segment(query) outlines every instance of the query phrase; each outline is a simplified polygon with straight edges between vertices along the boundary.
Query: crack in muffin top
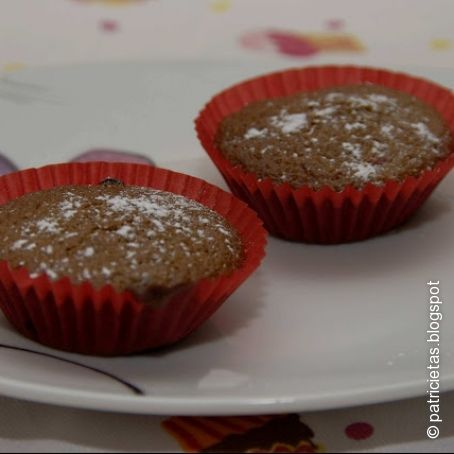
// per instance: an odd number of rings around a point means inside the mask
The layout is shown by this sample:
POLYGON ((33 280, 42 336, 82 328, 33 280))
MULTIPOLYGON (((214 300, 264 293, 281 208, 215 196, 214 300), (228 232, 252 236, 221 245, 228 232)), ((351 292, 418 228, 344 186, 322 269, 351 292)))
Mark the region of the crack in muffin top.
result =
POLYGON ((138 295, 169 290, 209 277, 227 274, 239 267, 243 259, 243 247, 238 234, 222 216, 205 206, 186 197, 163 191, 135 186, 98 185, 94 186, 64 186, 48 190, 27 194, 0 207, 0 259, 8 260, 12 267, 25 266, 33 277, 45 272, 52 280, 67 276, 75 283, 89 281, 97 288, 109 283, 118 291, 129 290, 138 295))
POLYGON ((276 183, 288 183, 294 188, 307 185, 314 189, 327 186, 341 192, 348 184, 360 189, 368 182, 381 185, 390 180, 400 181, 409 176, 418 176, 423 172, 431 169, 451 152, 452 138, 449 130, 438 112, 415 97, 386 87, 370 84, 337 87, 310 92, 298 93, 287 97, 264 100, 251 103, 239 111, 223 119, 216 135, 215 144, 227 159, 244 170, 256 174, 259 179, 269 178, 276 183))

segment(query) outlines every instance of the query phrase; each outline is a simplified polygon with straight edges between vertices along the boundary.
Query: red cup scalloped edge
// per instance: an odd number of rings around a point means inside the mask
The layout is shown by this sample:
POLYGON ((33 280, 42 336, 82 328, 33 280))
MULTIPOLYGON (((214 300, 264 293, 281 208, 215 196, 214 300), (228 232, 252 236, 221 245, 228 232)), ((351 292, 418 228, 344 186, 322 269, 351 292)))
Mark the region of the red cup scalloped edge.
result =
POLYGON ((202 279, 171 298, 161 307, 156 308, 140 302, 129 292, 118 293, 109 284, 97 290, 88 282, 73 285, 67 277, 52 282, 45 273, 33 279, 25 268, 11 268, 6 260, 0 261, 0 306, 7 318, 20 333, 29 338, 50 347, 77 353, 106 356, 130 354, 174 343, 191 333, 213 314, 233 291, 237 289, 259 265, 264 256, 267 234, 255 212, 230 194, 200 179, 167 170, 136 164, 90 162, 51 165, 37 169, 29 169, 0 177, 0 205, 27 193, 68 184, 82 185, 96 184, 108 177, 119 179, 126 184, 150 187, 183 195, 199 202, 221 214, 240 233, 245 249, 245 258, 241 267, 229 275, 213 278, 202 279))
POLYGON ((419 208, 454 165, 454 152, 450 154, 435 167, 416 177, 409 177, 402 181, 388 181, 382 187, 368 183, 361 191, 349 185, 340 193, 328 187, 313 191, 308 185, 293 190, 288 183, 277 184, 268 179, 258 179, 255 174, 246 172, 229 162, 215 146, 215 136, 219 125, 223 118, 239 110, 250 102, 289 95, 295 93, 349 84, 370 82, 405 92, 416 96, 437 110, 447 123, 454 138, 454 96, 451 91, 427 80, 387 70, 348 66, 324 66, 282 71, 260 76, 235 85, 214 96, 205 106, 195 121, 196 131, 202 146, 223 176, 231 191, 256 211, 271 234, 289 240, 325 244, 341 243, 362 240, 385 232, 403 223, 419 208))

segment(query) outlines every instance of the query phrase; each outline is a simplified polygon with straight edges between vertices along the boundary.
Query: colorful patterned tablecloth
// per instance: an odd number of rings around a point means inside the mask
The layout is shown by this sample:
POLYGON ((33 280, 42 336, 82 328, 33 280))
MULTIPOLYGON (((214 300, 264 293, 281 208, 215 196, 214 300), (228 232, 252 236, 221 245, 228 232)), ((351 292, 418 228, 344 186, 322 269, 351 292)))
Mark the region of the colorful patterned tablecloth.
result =
MULTIPOLYGON (((217 61, 262 61, 279 60, 291 66, 302 64, 346 63, 388 66, 399 64, 454 68, 454 2, 450 0, 382 0, 378 1, 352 0, 109 0, 1 0, 0 5, 0 76, 35 66, 60 65, 93 62, 135 60, 170 61, 194 60, 217 61)), ((400 402, 331 411, 273 416, 214 418, 166 418, 102 413, 36 404, 0 397, 0 452, 47 451, 77 452, 84 451, 170 451, 309 452, 337 451, 386 452, 451 452, 454 447, 454 393, 442 394, 442 424, 439 438, 432 440, 427 435, 428 406, 424 397, 400 402)))

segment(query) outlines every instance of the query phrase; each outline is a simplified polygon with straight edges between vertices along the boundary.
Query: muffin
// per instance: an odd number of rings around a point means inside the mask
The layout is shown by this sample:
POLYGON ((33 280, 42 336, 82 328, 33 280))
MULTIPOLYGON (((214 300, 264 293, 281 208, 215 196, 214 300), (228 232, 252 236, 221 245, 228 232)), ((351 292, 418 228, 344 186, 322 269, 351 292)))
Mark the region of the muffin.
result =
POLYGON ((228 297, 259 265, 264 255, 266 233, 255 213, 231 195, 199 179, 166 170, 138 164, 89 162, 54 165, 0 176, 0 307, 7 318, 20 333, 47 346, 78 353, 107 356, 129 354, 174 343, 191 333, 213 314, 228 297))
POLYGON ((63 186, 24 195, 0 207, 0 260, 7 260, 11 267, 26 267, 32 278, 44 272, 53 281, 66 276, 76 285, 88 280, 97 289, 109 283, 118 292, 129 290, 142 302, 160 304, 164 298, 179 288, 202 279, 227 274, 241 266, 243 255, 241 240, 235 230, 219 214, 199 203, 182 196, 163 191, 135 186, 125 186, 108 180, 104 184, 85 186, 63 186))
POLYGON ((430 82, 403 74, 366 68, 344 67, 322 67, 285 71, 264 76, 241 83, 216 95, 205 107, 196 120, 196 128, 201 143, 224 177, 231 190, 256 210, 271 233, 288 240, 321 243, 340 243, 365 239, 394 228, 409 218, 426 199, 453 165, 454 96, 450 91, 430 82))
POLYGON ((373 84, 359 84, 300 93, 277 99, 256 101, 222 120, 215 141, 217 147, 229 161, 242 167, 244 171, 256 174, 259 179, 269 178, 276 184, 288 183, 294 189, 305 185, 317 190, 327 185, 336 191, 342 191, 348 184, 360 190, 369 182, 376 185, 382 185, 390 180, 402 181, 409 176, 417 176, 433 167, 450 153, 451 139, 449 129, 439 114, 432 108, 415 97, 393 89, 373 84))

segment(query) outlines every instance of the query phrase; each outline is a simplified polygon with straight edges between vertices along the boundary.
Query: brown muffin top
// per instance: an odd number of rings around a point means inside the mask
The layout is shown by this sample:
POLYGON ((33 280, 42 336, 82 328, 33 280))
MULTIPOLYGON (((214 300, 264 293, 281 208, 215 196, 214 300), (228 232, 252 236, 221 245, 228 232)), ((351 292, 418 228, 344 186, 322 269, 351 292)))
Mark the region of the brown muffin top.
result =
POLYGON ((409 176, 416 176, 432 168, 451 151, 451 135, 443 120, 435 110, 411 95, 381 86, 368 84, 337 87, 251 103, 238 112, 226 117, 221 123, 216 138, 216 146, 230 161, 247 171, 255 173, 260 179, 269 177, 276 183, 288 183, 295 188, 305 185, 318 189, 326 185, 340 192, 348 183, 359 189, 369 182, 380 185, 389 180, 401 180, 409 176))
POLYGON ((155 296, 203 278, 227 274, 240 266, 243 256, 243 248, 238 234, 219 214, 199 203, 179 195, 142 187, 114 185, 99 185, 95 186, 64 186, 53 189, 28 194, 0 207, 0 259, 8 260, 12 267, 25 266, 34 277, 43 272, 54 280, 67 275, 74 283, 89 281, 97 288, 109 282, 117 291, 130 290, 140 296, 155 296))

